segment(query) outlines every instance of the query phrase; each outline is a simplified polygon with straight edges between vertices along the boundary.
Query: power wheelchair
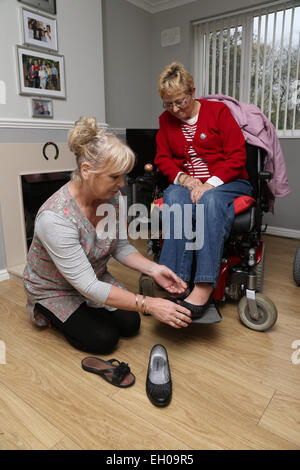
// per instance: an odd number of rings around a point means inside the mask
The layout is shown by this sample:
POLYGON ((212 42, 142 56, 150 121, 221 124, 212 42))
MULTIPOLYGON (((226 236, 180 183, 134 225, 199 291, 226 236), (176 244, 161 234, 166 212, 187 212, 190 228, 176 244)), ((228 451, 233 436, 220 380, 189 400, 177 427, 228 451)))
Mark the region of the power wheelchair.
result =
MULTIPOLYGON (((270 172, 264 171, 264 153, 262 149, 246 143, 247 160, 246 164, 250 182, 253 188, 253 198, 242 196, 239 201, 235 200, 235 217, 230 236, 225 242, 218 282, 213 294, 216 308, 219 302, 229 299, 238 302, 238 312, 240 320, 246 327, 258 331, 265 331, 269 329, 277 322, 277 310, 272 300, 263 294, 265 248, 262 236, 262 219, 264 213, 268 212, 270 195, 267 183, 273 176, 270 172)), ((154 169, 153 164, 149 163, 144 166, 145 171, 143 175, 135 178, 135 184, 138 189, 139 193, 143 195, 143 202, 150 207, 158 208, 162 200, 163 191, 169 184, 160 172, 154 169)), ((144 295, 154 296, 155 286, 153 279, 142 274, 139 281, 139 292, 144 295)), ((148 254, 153 256, 155 261, 158 261, 163 241, 161 237, 148 240, 148 254)))

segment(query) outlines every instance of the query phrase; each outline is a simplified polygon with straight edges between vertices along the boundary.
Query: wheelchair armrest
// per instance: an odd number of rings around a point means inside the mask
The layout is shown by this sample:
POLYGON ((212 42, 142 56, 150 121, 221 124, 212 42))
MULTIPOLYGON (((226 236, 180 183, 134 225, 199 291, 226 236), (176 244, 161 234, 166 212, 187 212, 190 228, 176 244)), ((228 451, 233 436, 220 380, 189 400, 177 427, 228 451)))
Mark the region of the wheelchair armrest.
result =
POLYGON ((263 170, 259 172, 258 175, 259 180, 269 180, 273 178, 273 176, 272 172, 263 170))

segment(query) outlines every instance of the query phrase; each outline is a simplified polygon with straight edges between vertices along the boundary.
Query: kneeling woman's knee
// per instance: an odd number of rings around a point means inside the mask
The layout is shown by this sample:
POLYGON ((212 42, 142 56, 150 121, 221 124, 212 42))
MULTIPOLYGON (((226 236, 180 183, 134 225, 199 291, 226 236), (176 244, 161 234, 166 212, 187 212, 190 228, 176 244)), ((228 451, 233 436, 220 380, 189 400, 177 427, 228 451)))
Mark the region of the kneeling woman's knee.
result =
POLYGON ((115 324, 118 328, 120 336, 127 337, 133 336, 137 334, 140 328, 141 318, 140 320, 140 315, 138 312, 132 311, 117 310, 114 312, 115 324))
POLYGON ((137 334, 140 328, 141 319, 140 318, 140 314, 137 312, 133 311, 129 313, 131 314, 127 316, 126 323, 123 327, 122 335, 125 336, 133 336, 137 334))
POLYGON ((108 354, 112 352, 115 348, 118 342, 119 338, 119 333, 117 328, 105 328, 102 330, 97 330, 86 331, 85 334, 78 337, 71 336, 65 333, 64 334, 69 343, 77 349, 93 354, 108 354))
POLYGON ((103 354, 108 354, 112 352, 115 348, 119 340, 119 334, 117 328, 106 328, 102 331, 98 331, 91 334, 88 340, 89 346, 91 351, 94 351, 94 353, 103 354))

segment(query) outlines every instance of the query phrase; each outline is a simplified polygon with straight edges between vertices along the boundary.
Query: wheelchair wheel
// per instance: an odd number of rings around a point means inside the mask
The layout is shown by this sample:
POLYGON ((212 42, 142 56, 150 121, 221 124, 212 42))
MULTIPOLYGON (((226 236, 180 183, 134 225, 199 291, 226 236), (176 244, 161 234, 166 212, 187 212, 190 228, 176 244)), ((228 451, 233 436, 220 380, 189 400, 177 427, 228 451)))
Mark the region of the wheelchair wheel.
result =
POLYGON ((297 248, 294 258, 293 269, 293 275, 295 283, 299 286, 300 284, 300 244, 297 248))
POLYGON ((240 301, 238 307, 238 311, 241 322, 247 327, 254 330, 259 331, 265 331, 271 328, 276 322, 278 314, 276 307, 272 301, 266 296, 257 292, 256 296, 257 311, 258 309, 259 316, 257 320, 251 317, 247 300, 247 298, 245 295, 240 301))

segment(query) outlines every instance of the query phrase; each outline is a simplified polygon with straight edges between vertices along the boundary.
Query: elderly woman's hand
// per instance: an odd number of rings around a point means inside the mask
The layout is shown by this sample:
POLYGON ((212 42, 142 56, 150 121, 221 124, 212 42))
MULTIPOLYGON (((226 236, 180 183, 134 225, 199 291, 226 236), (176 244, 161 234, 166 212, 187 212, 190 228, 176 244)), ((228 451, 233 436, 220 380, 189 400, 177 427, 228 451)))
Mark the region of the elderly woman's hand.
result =
POLYGON ((163 265, 156 264, 152 266, 150 275, 155 281, 159 285, 170 293, 173 294, 180 294, 185 291, 187 287, 187 283, 179 278, 172 270, 167 267, 163 265))
POLYGON ((197 203, 201 198, 204 193, 209 190, 215 187, 207 183, 200 184, 202 185, 199 185, 193 189, 192 188, 191 195, 191 199, 193 203, 197 204, 197 203))
POLYGON ((199 179, 189 176, 184 183, 184 187, 185 187, 191 191, 201 187, 203 184, 199 179))

